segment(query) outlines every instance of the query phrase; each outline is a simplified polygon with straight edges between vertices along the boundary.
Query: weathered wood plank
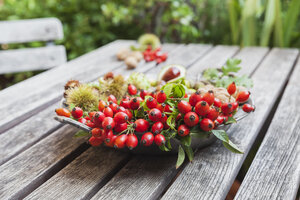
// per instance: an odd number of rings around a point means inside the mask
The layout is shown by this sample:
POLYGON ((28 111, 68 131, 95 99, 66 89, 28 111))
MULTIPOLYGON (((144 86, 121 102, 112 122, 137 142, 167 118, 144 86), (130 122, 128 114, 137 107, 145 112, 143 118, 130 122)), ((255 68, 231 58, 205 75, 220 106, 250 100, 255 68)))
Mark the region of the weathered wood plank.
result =
POLYGON ((298 63, 286 88, 271 124, 257 153, 239 189, 235 199, 279 199, 292 200, 296 199, 297 190, 298 190, 300 182, 300 109, 299 105, 300 99, 300 85, 299 81, 300 73, 300 62, 298 59, 298 63))
POLYGON ((0 51, 0 74, 16 72, 25 71, 30 71, 48 69, 57 66, 66 62, 66 52, 64 46, 47 46, 49 47, 30 48, 14 50, 10 50, 0 51))
MULTIPOLYGON (((0 165, 31 146, 31 145, 35 143, 44 137, 50 134, 55 130, 62 126, 54 120, 46 120, 44 119, 52 118, 55 108, 59 106, 60 101, 58 101, 46 108, 46 109, 24 121, 12 128, 1 134, 0 135, 0 165), (37 121, 40 126, 37 126, 37 121)), ((177 47, 172 44, 165 44, 163 49, 167 51, 177 47)), ((155 63, 152 62, 152 66, 155 66, 155 63)), ((172 50, 170 54, 172 58, 172 50)), ((127 71, 131 72, 130 70, 127 71)))
POLYGON ((0 44, 17 43, 29 42, 34 41, 50 41, 63 38, 63 30, 61 22, 56 18, 41 18, 39 19, 33 19, 5 21, 0 21, 0 44))
POLYGON ((0 133, 17 124, 57 101, 62 97, 64 83, 71 79, 78 79, 82 81, 91 81, 111 70, 122 66, 122 62, 116 61, 115 54, 118 48, 126 47, 134 43, 131 41, 116 41, 98 49, 88 54, 60 66, 47 71, 1 91, 0 96, 1 101, 0 110, 6 117, 0 120, 0 133))
POLYGON ((232 126, 228 132, 232 141, 234 142, 245 151, 245 155, 234 154, 224 148, 221 142, 217 142, 209 147, 197 152, 193 163, 187 165, 179 176, 174 182, 161 199, 187 199, 191 197, 198 199, 224 199, 228 192, 246 156, 258 133, 261 129, 268 116, 286 81, 298 54, 298 50, 292 49, 273 49, 264 60, 259 68, 253 73, 254 86, 252 92, 257 108, 254 114, 250 115, 247 119, 242 121, 238 124, 232 126))
POLYGON ((129 159, 129 155, 121 152, 117 152, 112 149, 102 147, 100 148, 90 148, 73 161, 73 162, 55 175, 51 179, 52 181, 45 182, 42 186, 38 188, 32 193, 24 199, 49 199, 51 196, 51 199, 65 199, 63 200, 71 199, 69 200, 78 199, 87 199, 95 189, 105 183, 107 179, 111 177, 113 171, 117 170, 129 159), (88 170, 91 173, 87 173, 88 170))
MULTIPOLYGON (((136 157, 129 162, 118 174, 101 189, 99 191, 92 199, 141 199, 139 198, 148 199, 157 199, 163 192, 167 186, 172 180, 178 172, 174 167, 176 162, 176 156, 170 156, 168 157, 152 157, 154 158, 144 157, 145 158, 136 157), (150 167, 155 172, 148 173, 150 167), (111 188, 116 188, 112 191, 111 188), (132 184, 125 184, 129 182, 132 184), (132 166, 138 166, 133 168, 132 166), (131 174, 134 173, 134 176, 131 174)), ((227 47, 222 47, 222 51, 227 52, 223 55, 219 53, 220 47, 216 47, 213 49, 201 59, 199 59, 196 63, 192 62, 192 67, 184 63, 184 60, 188 61, 189 59, 185 60, 186 54, 181 57, 181 64, 188 66, 188 70, 191 68, 195 68, 194 66, 204 66, 205 62, 207 62, 208 58, 213 58, 217 55, 219 56, 218 59, 217 66, 222 65, 229 57, 233 55, 237 52, 238 48, 227 47)), ((202 71, 202 68, 197 68, 200 71, 194 70, 195 73, 198 73, 202 71)), ((193 52, 192 48, 189 50, 193 52)))
MULTIPOLYGON (((60 193, 64 194, 68 194, 72 193, 81 194, 81 196, 89 196, 94 193, 99 189, 99 184, 101 185, 102 180, 104 175, 98 176, 94 176, 94 171, 89 168, 89 163, 93 163, 95 158, 92 156, 85 160, 83 155, 82 157, 78 159, 78 162, 83 163, 79 167, 76 163, 77 161, 73 161, 67 168, 62 169, 61 174, 65 174, 65 176, 58 180, 56 176, 49 179, 46 183, 42 185, 34 192, 32 196, 30 194, 29 198, 33 196, 36 198, 43 198, 44 193, 50 193, 54 195, 60 195, 60 193), (74 171, 79 171, 89 177, 89 181, 93 184, 85 183, 81 182, 81 187, 74 187, 66 177, 71 177, 74 171), (62 185, 66 186, 63 188, 60 186, 62 185), (58 185, 58 181, 60 182, 58 185), (94 189, 97 188, 97 190, 94 189)), ((171 52, 170 55, 170 60, 174 57, 180 56, 181 53, 176 51, 175 53, 171 52)), ((195 58, 196 57, 202 56, 194 54, 195 58)), ((198 47, 194 49, 200 50, 198 47)), ((189 62, 187 59, 187 65, 189 62)), ((103 156, 105 159, 107 157, 103 156)), ((194 58, 190 60, 194 60, 194 58)), ((106 160, 110 160, 109 158, 106 160)), ((192 51, 192 49, 189 50, 192 51)), ((152 65, 155 66, 155 64, 152 65)), ((205 48, 207 47, 202 47, 205 48)), ((66 198, 68 197, 63 197, 66 198)))
MULTIPOLYGON (((42 183, 58 169, 66 164, 67 156, 71 154, 78 146, 82 145, 87 138, 72 138, 77 129, 70 126, 64 126, 64 128, 58 130, 19 155, 13 159, 0 166, 0 199, 18 199, 22 198, 33 190, 42 183)), ((68 159, 72 158, 74 155, 69 158, 68 159)))

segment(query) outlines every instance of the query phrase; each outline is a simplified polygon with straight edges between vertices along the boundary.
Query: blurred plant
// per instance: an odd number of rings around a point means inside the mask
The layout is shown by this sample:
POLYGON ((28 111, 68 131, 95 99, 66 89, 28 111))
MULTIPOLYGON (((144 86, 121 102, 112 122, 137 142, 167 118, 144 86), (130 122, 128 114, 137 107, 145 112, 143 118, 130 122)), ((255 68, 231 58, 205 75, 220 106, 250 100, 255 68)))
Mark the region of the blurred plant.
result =
POLYGON ((283 1, 279 0, 227 0, 227 6, 230 18, 231 39, 234 44, 239 44, 243 46, 252 46, 256 45, 265 46, 274 46, 285 47, 294 46, 299 47, 300 24, 297 20, 300 13, 300 1, 298 0, 283 1))

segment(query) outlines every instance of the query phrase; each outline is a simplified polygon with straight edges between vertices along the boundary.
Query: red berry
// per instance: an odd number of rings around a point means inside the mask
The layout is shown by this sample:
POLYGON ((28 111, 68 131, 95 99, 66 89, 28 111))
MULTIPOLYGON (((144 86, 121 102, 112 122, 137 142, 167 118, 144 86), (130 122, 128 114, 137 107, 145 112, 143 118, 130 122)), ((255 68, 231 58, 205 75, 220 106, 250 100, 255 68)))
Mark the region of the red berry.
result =
POLYGON ((160 104, 159 104, 155 107, 158 109, 162 112, 166 111, 165 110, 166 104, 164 103, 160 104))
POLYGON ((94 123, 90 121, 87 121, 86 125, 91 128, 95 128, 96 127, 94 123))
POLYGON ((130 84, 128 84, 128 93, 131 95, 136 95, 137 93, 137 89, 134 85, 130 84))
POLYGON ((213 121, 214 121, 218 118, 219 114, 219 112, 214 108, 210 108, 206 115, 206 119, 207 118, 213 121))
POLYGON ((244 104, 242 107, 243 111, 249 113, 249 112, 253 112, 255 109, 255 107, 249 104, 244 104))
POLYGON ((165 123, 166 123, 166 122, 168 118, 166 114, 164 113, 162 113, 162 116, 160 122, 165 123))
POLYGON ((202 100, 202 97, 199 91, 198 91, 194 93, 190 96, 189 101, 189 102, 191 106, 195 106, 198 102, 202 100))
POLYGON ((97 137, 101 137, 102 135, 102 129, 98 128, 93 128, 91 131, 92 136, 97 137))
POLYGON ((81 119, 78 119, 78 123, 79 122, 83 124, 86 124, 87 120, 88 119, 83 118, 79 118, 81 119))
POLYGON ((166 101, 167 97, 163 90, 161 90, 161 91, 157 93, 157 102, 160 103, 164 103, 166 101))
POLYGON ((128 139, 128 136, 126 134, 122 134, 122 135, 116 137, 115 141, 114 142, 114 146, 115 148, 119 148, 120 149, 125 147, 127 139, 128 139))
POLYGON ((118 133, 120 133, 125 130, 127 129, 127 123, 124 123, 120 124, 115 124, 114 131, 118 133))
POLYGON ((127 139, 126 142, 126 146, 131 150, 134 148, 138 145, 138 139, 135 134, 130 134, 127 139))
POLYGON ((180 101, 177 106, 178 106, 178 109, 180 113, 185 114, 191 111, 192 109, 191 105, 187 102, 185 101, 180 101))
POLYGON ((114 119, 115 123, 120 124, 124 123, 128 121, 128 117, 127 114, 126 114, 123 112, 119 112, 115 114, 114 119))
POLYGON ((117 104, 117 100, 115 96, 113 95, 109 95, 107 101, 108 99, 108 102, 112 101, 112 102, 117 104))
POLYGON ((106 106, 105 107, 103 111, 104 115, 107 117, 113 117, 113 111, 110 107, 106 106))
POLYGON ((184 117, 184 121, 187 126, 192 127, 196 125, 198 123, 199 119, 198 115, 194 112, 188 112, 184 117))
POLYGON ((101 127, 102 125, 102 123, 105 117, 106 117, 105 114, 99 111, 99 112, 94 113, 94 116, 92 117, 92 121, 97 127, 101 127))
POLYGON ((103 111, 104 107, 105 109, 106 103, 106 102, 102 100, 100 100, 98 106, 99 111, 103 111))
POLYGON ((157 122, 152 125, 152 129, 151 129, 154 134, 158 134, 161 133, 162 129, 163 131, 164 126, 162 122, 157 122))
POLYGON ((171 113, 172 112, 171 107, 170 105, 166 104, 165 107, 164 112, 170 112, 171 113))
POLYGON ((133 116, 132 112, 128 109, 126 109, 125 112, 126 113, 128 117, 128 121, 132 121, 131 120, 133 116))
POLYGON ((149 95, 148 94, 148 92, 146 90, 142 89, 141 89, 140 93, 140 97, 143 99, 145 99, 145 96, 149 95))
POLYGON ((200 125, 201 129, 208 132, 209 131, 213 129, 214 128, 214 124, 213 121, 207 118, 205 118, 201 120, 200 125))
POLYGON ((126 109, 130 108, 130 100, 121 100, 120 105, 121 106, 125 108, 126 109))
POLYGON ((103 126, 104 130, 110 130, 114 128, 115 127, 115 123, 113 119, 114 118, 109 117, 105 117, 102 123, 102 128, 103 126))
POLYGON ((151 92, 150 95, 151 96, 154 98, 156 98, 156 93, 155 92, 151 92))
POLYGON ((236 87, 235 82, 232 82, 232 83, 228 85, 227 90, 230 95, 233 95, 236 91, 236 87))
POLYGON ((250 93, 249 91, 241 91, 237 94, 236 101, 239 103, 243 103, 247 101, 249 99, 250 93))
POLYGON ((113 135, 110 141, 109 142, 105 141, 104 142, 106 146, 110 147, 114 147, 114 143, 116 138, 117 138, 117 135, 113 135))
POLYGON ((148 130, 149 126, 149 122, 144 119, 137 119, 134 123, 133 127, 134 127, 136 132, 144 132, 148 130))
POLYGON ((126 110, 123 106, 118 106, 116 110, 116 113, 120 112, 124 112, 125 114, 126 110))
POLYGON ((98 137, 96 137, 92 136, 89 140, 90 145, 93 146, 97 146, 101 145, 103 141, 102 138, 98 137))
POLYGON ((224 122, 224 116, 220 115, 219 115, 215 121, 216 124, 217 122, 217 125, 223 124, 224 122))
POLYGON ((135 110, 137 110, 139 107, 140 106, 140 102, 138 98, 134 98, 130 100, 130 104, 129 105, 130 109, 135 110))
POLYGON ((233 111, 237 109, 239 105, 238 102, 232 102, 231 105, 232 103, 232 107, 233 111))
POLYGON ((219 98, 214 98, 214 106, 218 108, 220 108, 222 104, 221 100, 217 99, 219 98))
POLYGON ((104 135, 105 141, 109 142, 112 138, 114 135, 112 130, 107 130, 109 131, 104 131, 104 135))
POLYGON ((159 134, 158 134, 154 137, 154 141, 157 146, 161 146, 165 144, 166 140, 164 136, 165 135, 159 134))
POLYGON ((146 102, 146 104, 149 109, 156 108, 157 106, 157 100, 155 98, 151 97, 149 97, 146 102))
POLYGON ((59 109, 55 109, 56 114, 59 116, 70 117, 71 115, 71 114, 68 109, 64 108, 57 108, 59 109))
POLYGON ((201 101, 197 103, 195 107, 195 112, 200 116, 204 117, 208 112, 210 108, 208 103, 205 101, 201 101))
POLYGON ((148 132, 144 134, 143 135, 141 139, 141 143, 145 146, 149 146, 152 145, 154 138, 153 134, 150 132, 148 132))
POLYGON ((93 112, 89 112, 89 114, 88 114, 90 119, 92 119, 94 115, 96 112, 94 110, 93 112))
POLYGON ((189 128, 187 126, 183 124, 184 125, 180 125, 178 128, 178 135, 183 137, 188 135, 190 132, 189 128))
POLYGON ((73 108, 71 113, 74 118, 78 119, 82 117, 83 115, 83 110, 82 109, 78 107, 75 107, 73 108))
POLYGON ((160 121, 162 117, 162 114, 160 110, 156 108, 154 108, 150 110, 149 115, 149 119, 154 122, 160 121))
POLYGON ((224 103, 223 105, 222 103, 221 110, 224 115, 228 115, 232 113, 233 109, 233 107, 231 103, 224 103))
POLYGON ((114 114, 115 113, 117 112, 118 105, 115 103, 111 101, 109 102, 109 106, 112 110, 114 114))
POLYGON ((128 100, 129 102, 130 98, 130 97, 126 95, 122 97, 122 100, 126 100, 124 101, 128 100))
POLYGON ((182 120, 182 116, 181 113, 179 113, 176 118, 176 122, 180 120, 181 118, 182 120))
POLYGON ((204 101, 205 101, 210 105, 212 105, 214 102, 214 94, 212 90, 210 90, 206 93, 205 93, 202 99, 204 101))

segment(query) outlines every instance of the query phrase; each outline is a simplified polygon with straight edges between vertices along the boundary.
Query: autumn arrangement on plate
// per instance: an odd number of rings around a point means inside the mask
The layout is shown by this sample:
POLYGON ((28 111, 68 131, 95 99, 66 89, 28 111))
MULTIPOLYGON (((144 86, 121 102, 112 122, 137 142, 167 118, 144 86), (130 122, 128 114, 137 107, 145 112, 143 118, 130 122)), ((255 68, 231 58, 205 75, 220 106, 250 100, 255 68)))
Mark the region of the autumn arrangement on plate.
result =
POLYGON ((101 145, 135 153, 148 154, 163 154, 178 153, 177 168, 182 164, 187 156, 189 160, 193 160, 193 154, 194 150, 211 144, 219 138, 226 148, 236 153, 244 153, 229 138, 226 132, 230 125, 237 122, 255 109, 248 88, 252 87, 252 81, 246 76, 238 76, 234 75, 240 70, 240 60, 230 59, 221 69, 209 68, 202 73, 202 80, 188 80, 185 67, 178 65, 168 65, 163 67, 156 80, 150 80, 142 73, 132 73, 127 79, 121 75, 114 74, 110 72, 95 82, 87 83, 81 83, 76 80, 70 80, 65 86, 64 98, 61 107, 55 110, 58 116, 54 118, 63 123, 67 123, 83 129, 76 133, 75 137, 86 136, 91 147, 101 145))

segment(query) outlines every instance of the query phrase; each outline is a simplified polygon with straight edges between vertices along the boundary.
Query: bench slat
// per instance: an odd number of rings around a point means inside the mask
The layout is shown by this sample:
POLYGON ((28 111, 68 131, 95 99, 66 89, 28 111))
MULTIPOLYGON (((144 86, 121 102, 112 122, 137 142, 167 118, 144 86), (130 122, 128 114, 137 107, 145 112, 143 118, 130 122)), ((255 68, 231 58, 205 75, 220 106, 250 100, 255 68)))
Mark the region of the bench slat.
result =
POLYGON ((187 199, 192 197, 196 199, 225 199, 226 196, 239 170, 257 135, 263 126, 283 87, 294 64, 296 58, 298 54, 298 50, 292 49, 273 49, 264 60, 258 69, 253 73, 254 88, 251 90, 257 106, 255 113, 249 116, 238 124, 234 124, 228 131, 230 139, 245 151, 245 155, 235 154, 225 149, 220 141, 209 147, 197 152, 193 163, 187 165, 183 170, 178 178, 174 182, 161 199, 187 199))
POLYGON ((239 189, 235 199, 278 199, 295 200, 300 181, 300 109, 299 105, 300 99, 300 85, 299 81, 300 73, 300 62, 299 60, 288 84, 271 124, 257 153, 239 189))
POLYGON ((48 69, 62 64, 66 62, 66 55, 65 46, 53 46, 34 48, 30 48, 14 50, 10 50, 0 51, 0 74, 25 71, 31 71, 48 69))
MULTIPOLYGON (((54 178, 49 179, 46 183, 42 185, 36 190, 31 194, 27 197, 29 198, 33 197, 38 198, 42 198, 42 197, 46 190, 50 193, 58 195, 61 194, 67 199, 72 199, 72 196, 69 198, 68 194, 75 192, 80 193, 82 196, 89 195, 93 192, 95 187, 98 187, 97 184, 103 180, 97 176, 93 176, 93 177, 93 181, 91 177, 89 181, 94 183, 94 186, 88 185, 88 182, 80 188, 73 187, 68 180, 69 179, 63 178, 59 179, 60 184, 56 184, 58 180, 54 178), (64 189, 58 186, 61 184, 65 185, 64 189), (86 187, 89 186, 89 189, 86 187)), ((83 164, 79 166, 74 162, 70 163, 68 167, 61 170, 57 175, 57 177, 63 175, 67 175, 64 177, 69 177, 77 170, 81 171, 88 176, 92 176, 93 174, 93 170, 91 170, 89 166, 93 159, 91 156, 90 159, 84 160, 83 161, 83 157, 77 161, 83 164)), ((180 51, 171 52, 168 59, 172 59, 176 57, 181 56, 181 52, 188 48, 188 47, 181 46, 179 49, 180 51)), ((206 50, 210 49, 210 46, 198 46, 193 48, 189 48, 189 51, 192 52, 196 50, 199 52, 205 51, 200 49, 206 49, 206 50)), ((189 63, 197 58, 203 56, 200 54, 193 54, 191 53, 189 57, 186 61, 187 66, 189 63)), ((143 68, 144 66, 140 67, 146 70, 150 67, 143 68)), ((154 67, 155 63, 151 66, 154 67)), ((103 159, 107 159, 105 156, 103 159)))
POLYGON ((19 43, 29 42, 36 41, 52 41, 58 39, 63 39, 63 30, 61 22, 56 18, 41 18, 39 19, 14 20, 10 21, 0 21, 0 44, 19 43))

